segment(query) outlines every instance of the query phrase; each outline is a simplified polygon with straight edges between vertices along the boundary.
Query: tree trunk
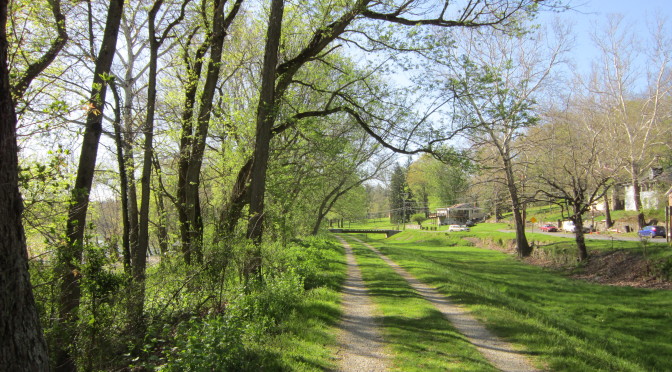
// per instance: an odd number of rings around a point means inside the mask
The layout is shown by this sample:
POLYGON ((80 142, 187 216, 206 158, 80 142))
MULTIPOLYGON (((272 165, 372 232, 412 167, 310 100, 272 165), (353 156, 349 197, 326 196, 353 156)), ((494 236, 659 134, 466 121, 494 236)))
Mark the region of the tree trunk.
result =
POLYGON ((611 212, 610 208, 609 197, 608 197, 605 192, 604 200, 605 206, 605 212, 606 228, 608 229, 612 227, 613 226, 613 222, 611 218, 611 212))
POLYGON ((135 163, 132 144, 131 124, 128 124, 124 136, 123 144, 124 150, 124 169, 126 181, 127 203, 127 210, 129 226, 129 249, 125 258, 125 264, 128 268, 127 274, 130 274, 132 252, 137 249, 139 238, 138 203, 136 182, 135 173, 135 163))
POLYGON ((635 176, 632 180, 634 205, 635 209, 638 213, 637 217, 638 225, 638 230, 640 230, 646 225, 645 220, 641 199, 641 187, 639 181, 635 176))
POLYGON ((59 252, 58 262, 61 279, 59 316, 62 327, 59 340, 55 346, 56 356, 56 371, 76 371, 75 363, 68 346, 76 339, 76 323, 78 318, 77 311, 81 297, 79 267, 81 263, 85 228, 90 193, 94 176, 98 146, 101 133, 107 83, 105 78, 109 73, 114 56, 124 0, 111 0, 109 5, 105 29, 100 51, 97 58, 94 73, 93 82, 86 123, 75 184, 72 193, 66 228, 66 242, 59 252))
POLYGON ((161 256, 165 256, 168 252, 169 248, 169 241, 167 225, 167 213, 165 207, 164 197, 163 193, 159 192, 155 192, 156 201, 157 205, 157 210, 159 217, 157 232, 157 234, 161 256))
POLYGON ((114 119, 113 123, 115 144, 117 153, 117 160, 119 172, 120 189, 120 193, 122 217, 122 249, 124 272, 130 273, 131 262, 130 253, 130 225, 128 199, 128 185, 127 174, 125 168, 124 147, 123 143, 121 125, 121 100, 114 84, 112 90, 115 101, 114 112, 114 119))
POLYGON ((132 257, 130 294, 128 300, 129 332, 133 337, 134 349, 135 353, 140 349, 145 332, 144 310, 145 288, 146 259, 149 247, 149 216, 151 185, 151 178, 153 155, 153 130, 156 102, 156 78, 158 67, 158 53, 161 43, 156 37, 155 23, 156 15, 162 4, 162 0, 157 0, 150 10, 148 18, 148 30, 150 54, 149 63, 147 97, 147 113, 143 128, 144 139, 143 152, 143 165, 141 179, 141 198, 138 219, 138 243, 131 252, 132 257))
MULTIPOLYGON (((278 62, 278 52, 281 36, 284 7, 284 0, 272 0, 267 32, 262 75, 262 83, 256 121, 255 145, 251 172, 250 195, 250 215, 247 232, 248 238, 252 240, 256 246, 260 245, 263 233, 264 213, 264 198, 266 187, 266 173, 270 148, 271 130, 277 114, 275 90, 276 74, 278 62)), ((260 273, 260 252, 256 252, 253 256, 245 274, 260 273)))
MULTIPOLYGON (((224 18, 224 7, 227 1, 215 0, 213 6, 212 36, 208 45, 203 44, 199 51, 204 53, 209 45, 210 51, 210 57, 201 95, 198 115, 196 119, 196 132, 192 135, 192 125, 185 122, 181 142, 180 169, 178 183, 178 204, 183 251, 185 255, 185 261, 190 264, 193 254, 198 262, 202 262, 203 224, 201 213, 199 192, 200 188, 200 175, 215 92, 219 78, 224 41, 228 28, 235 18, 240 8, 242 0, 236 0, 228 15, 224 18)), ((193 116, 193 106, 196 90, 188 91, 187 106, 183 119, 191 120, 193 116)), ((198 79, 197 71, 200 75, 200 66, 197 61, 190 77, 196 83, 198 79)))
POLYGON ((185 63, 187 66, 187 82, 185 94, 185 106, 182 116, 182 126, 178 166, 178 176, 176 193, 177 197, 177 207, 182 252, 186 263, 190 265, 191 261, 190 225, 188 214, 190 207, 187 203, 187 185, 188 173, 190 165, 192 144, 193 140, 193 114, 197 91, 204 55, 207 49, 208 44, 204 43, 197 50, 193 62, 193 66, 190 65, 189 57, 185 55, 185 63))
POLYGON ((513 174, 511 162, 506 155, 503 157, 506 176, 507 184, 512 203, 512 211, 514 215, 516 238, 516 247, 519 257, 527 257, 531 255, 532 249, 526 238, 525 231, 525 220, 523 215, 522 206, 519 200, 518 191, 515 184, 515 179, 513 174))
POLYGON ((583 220, 581 214, 577 212, 572 219, 574 223, 575 235, 576 245, 577 243, 578 255, 579 261, 585 261, 588 257, 587 248, 585 242, 585 238, 583 228, 583 220))
POLYGON ((617 210, 622 210, 623 208, 623 203, 622 203, 620 198, 619 197, 619 191, 618 191, 621 187, 616 184, 613 185, 612 194, 612 201, 611 206, 612 204, 612 210, 616 211, 617 210))
POLYGON ((239 171, 228 202, 220 214, 217 231, 215 235, 215 244, 233 233, 237 224, 241 217, 244 206, 249 203, 249 190, 250 186, 249 181, 251 176, 252 160, 250 157, 239 171))
MULTIPOLYGON (((135 171, 134 144, 136 128, 133 113, 133 101, 136 96, 134 90, 135 72, 134 68, 136 59, 129 57, 128 64, 125 74, 123 84, 120 84, 123 90, 124 96, 122 113, 123 123, 122 143, 123 151, 123 170, 124 174, 127 204, 128 234, 129 243, 128 248, 124 253, 124 264, 127 274, 131 275, 131 261, 132 254, 137 248, 139 236, 138 207, 137 189, 136 184, 135 171)), ((127 52, 129 56, 134 56, 133 43, 127 35, 126 42, 127 52)))
POLYGON ((28 257, 24 230, 22 224, 23 203, 18 186, 18 149, 16 141, 16 128, 17 120, 13 100, 11 94, 7 58, 8 43, 6 34, 8 1, 1 1, 0 6, 0 216, 0 279, 0 365, 2 369, 17 371, 49 371, 49 356, 46 343, 44 339, 32 291, 28 269, 28 257))

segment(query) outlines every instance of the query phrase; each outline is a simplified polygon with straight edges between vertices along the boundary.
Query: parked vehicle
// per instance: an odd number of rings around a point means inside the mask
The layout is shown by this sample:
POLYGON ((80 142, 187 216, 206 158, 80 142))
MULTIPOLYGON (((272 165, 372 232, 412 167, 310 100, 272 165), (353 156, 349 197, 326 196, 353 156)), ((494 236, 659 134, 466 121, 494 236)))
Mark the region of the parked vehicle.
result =
POLYGON ((448 231, 450 232, 469 231, 470 231, 470 228, 464 225, 449 225, 448 231))
MULTIPOLYGON (((562 224, 561 230, 565 232, 575 233, 575 226, 573 221, 563 221, 562 224)), ((588 234, 591 230, 589 227, 583 226, 583 231, 588 234)))
POLYGON ((663 237, 663 239, 666 235, 665 232, 665 228, 661 226, 646 226, 642 228, 644 229, 638 231, 638 236, 641 238, 646 237, 653 238, 657 236, 663 237))
POLYGON ((541 232, 542 231, 547 232, 556 232, 558 231, 557 227, 551 224, 546 224, 540 227, 541 232))

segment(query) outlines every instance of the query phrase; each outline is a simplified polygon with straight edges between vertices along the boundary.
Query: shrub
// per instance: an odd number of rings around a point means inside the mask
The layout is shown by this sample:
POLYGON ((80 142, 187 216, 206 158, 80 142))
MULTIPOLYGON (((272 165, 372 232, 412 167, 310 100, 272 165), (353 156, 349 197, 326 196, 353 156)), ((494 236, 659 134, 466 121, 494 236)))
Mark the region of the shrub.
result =
POLYGON ((672 280, 672 257, 667 257, 659 260, 655 261, 654 265, 654 269, 655 275, 663 279, 668 280, 672 280))
POLYGON ((204 371, 227 370, 255 370, 264 358, 254 348, 248 347, 245 343, 258 343, 263 336, 265 328, 264 324, 260 322, 246 322, 242 316, 236 311, 230 311, 223 315, 219 315, 203 319, 194 319, 178 327, 176 334, 176 343, 168 357, 168 363, 157 370, 168 371, 204 371))
POLYGON ((425 214, 421 213, 416 213, 418 214, 413 214, 410 219, 411 221, 415 222, 419 225, 421 226, 423 222, 427 220, 425 214))
POLYGON ((194 371, 227 370, 245 371, 269 369, 275 369, 278 358, 273 354, 267 346, 273 336, 279 332, 283 321, 289 318, 303 299, 303 283, 301 278, 292 270, 265 277, 264 284, 248 293, 240 293, 226 308, 224 313, 202 319, 194 318, 178 327, 175 344, 167 357, 167 364, 160 368, 166 371, 194 371))
POLYGON ((263 287, 239 298, 236 306, 245 314, 246 318, 252 321, 262 321, 270 324, 274 326, 279 324, 290 316, 292 312, 301 302, 304 291, 302 278, 293 271, 288 271, 266 276, 263 287))

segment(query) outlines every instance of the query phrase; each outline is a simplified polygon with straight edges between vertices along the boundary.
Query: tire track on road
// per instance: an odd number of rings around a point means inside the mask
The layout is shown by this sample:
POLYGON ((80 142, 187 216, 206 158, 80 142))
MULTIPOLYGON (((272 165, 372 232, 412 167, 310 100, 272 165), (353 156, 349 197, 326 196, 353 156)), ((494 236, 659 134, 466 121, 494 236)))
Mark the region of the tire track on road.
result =
POLYGON ((339 326, 340 330, 338 336, 339 348, 337 353, 340 371, 368 371, 375 372, 388 370, 389 357, 385 352, 382 336, 375 313, 375 308, 369 296, 359 268, 356 262, 350 245, 341 237, 335 236, 345 248, 347 265, 347 278, 344 284, 342 301, 343 307, 343 315, 339 326))
POLYGON ((486 328, 464 308, 453 303, 445 296, 432 287, 420 281, 374 247, 356 238, 351 238, 359 243, 372 250, 401 276, 408 281, 411 287, 437 308, 452 325, 470 341, 495 368, 507 372, 535 372, 540 370, 533 367, 525 355, 514 349, 513 345, 499 338, 486 328))

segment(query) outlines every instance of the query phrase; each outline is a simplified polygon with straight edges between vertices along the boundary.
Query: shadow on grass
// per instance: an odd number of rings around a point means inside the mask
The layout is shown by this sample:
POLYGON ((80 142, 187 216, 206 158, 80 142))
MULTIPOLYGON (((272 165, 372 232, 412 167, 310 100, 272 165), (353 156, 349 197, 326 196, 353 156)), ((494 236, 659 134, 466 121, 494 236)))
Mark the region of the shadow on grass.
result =
POLYGON ((501 336, 524 345, 533 353, 542 355, 552 370, 670 370, 669 356, 672 352, 672 294, 668 291, 661 291, 597 285, 563 277, 536 267, 526 265, 502 253, 470 247, 446 247, 442 250, 415 244, 386 243, 380 250, 425 282, 434 286, 457 302, 469 306, 479 318, 484 319, 490 328, 501 336))
POLYGON ((466 338, 454 329, 438 310, 409 286, 408 282, 397 274, 375 254, 368 249, 353 244, 353 248, 370 296, 382 314, 380 319, 388 346, 395 351, 395 367, 402 371, 448 370, 471 371, 491 371, 495 370, 466 338))
POLYGON ((438 310, 431 309, 424 311, 425 316, 419 317, 409 317, 401 315, 391 315, 383 317, 382 322, 387 332, 395 339, 396 346, 401 353, 413 355, 423 355, 422 358, 404 361, 398 366, 403 370, 444 370, 450 366, 451 370, 478 371, 495 371, 495 369, 477 353, 471 353, 471 344, 462 335, 455 331, 438 310))

